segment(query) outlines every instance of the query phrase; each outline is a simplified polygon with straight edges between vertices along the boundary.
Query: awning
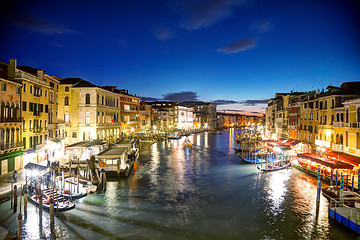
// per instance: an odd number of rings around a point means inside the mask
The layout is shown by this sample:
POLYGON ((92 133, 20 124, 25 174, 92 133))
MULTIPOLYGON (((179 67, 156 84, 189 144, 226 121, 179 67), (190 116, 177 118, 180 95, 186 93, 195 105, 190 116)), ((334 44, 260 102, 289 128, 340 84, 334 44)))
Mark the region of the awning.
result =
POLYGON ((46 166, 40 165, 33 163, 29 163, 23 168, 25 169, 33 171, 46 171, 49 169, 46 166))
POLYGON ((297 157, 300 158, 306 159, 311 161, 316 162, 325 166, 329 167, 333 169, 353 169, 354 167, 353 165, 343 162, 338 161, 336 160, 320 158, 316 157, 316 155, 303 153, 305 154, 297 154, 297 157))
POLYGON ((56 143, 61 143, 61 140, 57 138, 53 138, 49 140, 56 143))
POLYGON ((17 151, 16 151, 3 154, 0 156, 0 160, 1 160, 14 157, 19 156, 23 154, 23 151, 21 150, 17 151))
POLYGON ((331 159, 343 161, 354 165, 357 166, 360 164, 360 157, 355 156, 343 153, 331 151, 330 150, 327 154, 328 158, 332 158, 331 159))

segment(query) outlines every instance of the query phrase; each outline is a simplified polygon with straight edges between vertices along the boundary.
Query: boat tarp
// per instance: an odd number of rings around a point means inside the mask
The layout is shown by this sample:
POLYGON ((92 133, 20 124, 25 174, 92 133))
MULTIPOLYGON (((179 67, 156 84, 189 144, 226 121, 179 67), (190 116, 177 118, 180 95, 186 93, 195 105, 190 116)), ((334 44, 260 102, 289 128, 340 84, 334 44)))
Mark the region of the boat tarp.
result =
POLYGON ((23 168, 25 169, 33 171, 46 171, 49 169, 45 166, 33 163, 29 163, 23 168))
POLYGON ((321 158, 319 158, 312 154, 308 154, 304 153, 305 154, 297 154, 297 157, 300 158, 307 159, 311 161, 316 162, 325 166, 329 167, 333 169, 353 169, 354 166, 350 164, 343 162, 338 161, 336 160, 321 158))

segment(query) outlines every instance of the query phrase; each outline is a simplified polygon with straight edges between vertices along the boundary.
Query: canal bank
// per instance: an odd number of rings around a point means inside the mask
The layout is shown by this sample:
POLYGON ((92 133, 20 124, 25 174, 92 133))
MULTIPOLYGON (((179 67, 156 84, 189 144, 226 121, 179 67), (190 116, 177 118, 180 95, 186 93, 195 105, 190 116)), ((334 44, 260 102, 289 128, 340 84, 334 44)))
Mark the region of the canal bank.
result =
MULTIPOLYGON (((242 164, 234 151, 234 131, 224 131, 222 135, 215 135, 204 133, 188 136, 193 146, 189 148, 183 148, 184 138, 177 140, 168 140, 152 144, 142 144, 137 166, 127 179, 107 181, 107 191, 102 194, 92 194, 78 201, 76 209, 62 213, 55 220, 56 235, 62 239, 216 239, 349 239, 355 236, 340 227, 331 225, 329 221, 327 200, 321 196, 319 211, 316 214, 316 180, 295 169, 288 169, 265 173, 259 172, 254 164, 242 164)), ((22 227, 30 240, 39 236, 37 208, 29 203, 29 217, 22 227)), ((10 210, 9 202, 0 205, 0 223, 12 232, 16 233, 15 215, 10 210)), ((44 212, 45 235, 48 236, 47 227, 48 214, 44 212)))

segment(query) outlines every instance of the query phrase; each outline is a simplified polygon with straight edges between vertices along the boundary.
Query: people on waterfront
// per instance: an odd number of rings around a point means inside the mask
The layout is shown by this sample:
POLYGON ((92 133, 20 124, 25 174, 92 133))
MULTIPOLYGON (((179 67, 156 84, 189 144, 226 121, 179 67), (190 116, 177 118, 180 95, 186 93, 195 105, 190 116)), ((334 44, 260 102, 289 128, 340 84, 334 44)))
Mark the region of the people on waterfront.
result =
POLYGON ((17 181, 17 172, 18 171, 14 170, 13 175, 13 179, 16 184, 17 181))

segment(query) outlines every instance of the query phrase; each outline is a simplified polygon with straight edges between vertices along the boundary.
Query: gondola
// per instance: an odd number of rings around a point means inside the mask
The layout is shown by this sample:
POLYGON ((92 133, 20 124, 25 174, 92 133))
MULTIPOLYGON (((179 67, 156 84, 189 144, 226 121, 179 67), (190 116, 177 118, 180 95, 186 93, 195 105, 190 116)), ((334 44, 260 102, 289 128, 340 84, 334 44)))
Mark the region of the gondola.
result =
MULTIPOLYGON (((73 202, 64 198, 63 196, 56 192, 54 192, 49 187, 48 189, 44 189, 44 194, 42 200, 42 205, 44 209, 49 211, 50 209, 50 202, 51 196, 54 196, 54 207, 55 211, 64 212, 75 208, 76 204, 73 202)), ((39 195, 35 192, 40 192, 33 189, 31 190, 30 186, 29 189, 28 195, 30 200, 35 204, 39 206, 39 195)))
POLYGON ((257 166, 257 167, 260 171, 264 171, 268 172, 271 171, 275 171, 287 168, 287 167, 291 166, 291 162, 289 161, 285 161, 287 162, 279 162, 265 166, 261 167, 257 166))

